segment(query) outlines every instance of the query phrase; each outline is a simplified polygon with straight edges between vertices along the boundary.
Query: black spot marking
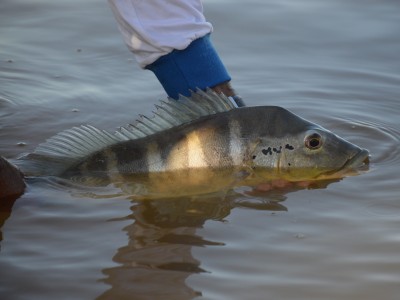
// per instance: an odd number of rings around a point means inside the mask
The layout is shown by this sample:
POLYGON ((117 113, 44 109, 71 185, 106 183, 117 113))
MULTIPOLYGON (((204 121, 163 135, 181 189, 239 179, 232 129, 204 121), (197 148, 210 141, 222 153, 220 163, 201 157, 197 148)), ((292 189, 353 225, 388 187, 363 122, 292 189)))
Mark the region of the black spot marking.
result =
POLYGON ((253 155, 252 158, 253 160, 256 159, 256 155, 253 155))
POLYGON ((272 155, 272 152, 271 147, 266 148, 268 149, 262 149, 262 153, 265 155, 269 155, 268 154, 272 155))
POLYGON ((285 149, 292 150, 294 150, 294 147, 288 144, 286 144, 285 147, 285 149))
POLYGON ((288 163, 288 166, 291 166, 291 163, 288 163))
POLYGON ((281 145, 278 150, 278 148, 273 148, 273 151, 277 153, 281 153, 282 147, 281 145))

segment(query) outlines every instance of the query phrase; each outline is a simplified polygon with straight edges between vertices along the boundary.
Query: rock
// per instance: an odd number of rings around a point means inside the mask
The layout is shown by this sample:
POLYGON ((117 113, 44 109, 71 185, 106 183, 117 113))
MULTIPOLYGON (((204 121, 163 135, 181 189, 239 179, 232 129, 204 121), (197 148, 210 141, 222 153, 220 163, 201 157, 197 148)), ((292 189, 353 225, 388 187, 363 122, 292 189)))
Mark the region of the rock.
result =
POLYGON ((7 199, 15 199, 23 194, 26 186, 24 181, 24 177, 17 167, 16 167, 4 158, 0 156, 0 200, 7 199))

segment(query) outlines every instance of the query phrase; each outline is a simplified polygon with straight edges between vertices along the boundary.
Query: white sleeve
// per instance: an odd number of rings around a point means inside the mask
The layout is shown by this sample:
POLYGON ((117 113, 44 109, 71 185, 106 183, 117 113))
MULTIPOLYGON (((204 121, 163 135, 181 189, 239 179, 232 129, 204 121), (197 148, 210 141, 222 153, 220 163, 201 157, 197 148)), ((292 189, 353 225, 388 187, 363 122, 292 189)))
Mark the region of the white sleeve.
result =
POLYGON ((203 9, 201 0, 108 0, 110 4, 125 42, 130 49, 134 54, 136 59, 141 67, 151 64, 160 57, 169 53, 175 49, 179 50, 183 50, 194 40, 202 37, 213 31, 212 25, 206 21, 203 13, 203 9))

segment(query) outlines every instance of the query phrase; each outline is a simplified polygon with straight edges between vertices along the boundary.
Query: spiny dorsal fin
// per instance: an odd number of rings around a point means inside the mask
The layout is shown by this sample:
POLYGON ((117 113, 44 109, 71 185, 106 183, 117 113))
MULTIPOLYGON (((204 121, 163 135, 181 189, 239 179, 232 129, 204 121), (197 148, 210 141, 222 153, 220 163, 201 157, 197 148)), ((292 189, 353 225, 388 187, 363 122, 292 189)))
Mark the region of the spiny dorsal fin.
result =
POLYGON ((139 119, 134 123, 121 128, 114 134, 122 140, 129 140, 143 137, 180 125, 197 119, 203 116, 211 115, 220 112, 228 111, 236 107, 224 94, 217 94, 209 89, 205 92, 198 89, 196 93, 192 93, 191 97, 180 96, 178 100, 169 99, 166 101, 161 101, 161 105, 157 105, 152 117, 148 117, 141 115, 139 119))
POLYGON ((52 137, 37 147, 34 152, 16 161, 16 163, 26 175, 60 175, 69 167, 79 162, 86 157, 109 146, 123 141, 139 139, 195 120, 205 116, 227 111, 236 108, 229 98, 222 94, 218 94, 209 89, 206 92, 198 90, 189 97, 182 96, 177 100, 169 99, 157 105, 152 117, 147 117, 142 115, 133 123, 119 128, 116 132, 112 133, 98 129, 89 125, 84 125, 63 131, 52 137))

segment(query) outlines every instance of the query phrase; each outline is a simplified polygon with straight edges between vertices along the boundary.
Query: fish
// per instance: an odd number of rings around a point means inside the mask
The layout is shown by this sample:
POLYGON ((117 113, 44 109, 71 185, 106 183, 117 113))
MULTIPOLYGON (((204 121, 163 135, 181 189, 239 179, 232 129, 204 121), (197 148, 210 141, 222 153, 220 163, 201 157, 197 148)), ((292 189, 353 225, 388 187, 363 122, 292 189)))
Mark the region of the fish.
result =
POLYGON ((367 165, 369 161, 369 151, 347 141, 321 126, 306 120, 284 108, 276 106, 237 107, 231 99, 222 94, 218 94, 209 89, 205 91, 197 90, 189 97, 181 96, 178 100, 170 99, 159 102, 151 117, 142 115, 133 123, 121 127, 113 133, 88 125, 82 125, 59 133, 38 146, 33 152, 19 159, 18 165, 26 176, 55 176, 90 184, 115 182, 122 186, 127 182, 136 182, 135 188, 151 185, 167 187, 181 191, 184 187, 189 190, 196 186, 204 187, 212 185, 231 185, 243 180, 258 178, 264 179, 279 178, 293 181, 326 179, 343 177, 367 165))

